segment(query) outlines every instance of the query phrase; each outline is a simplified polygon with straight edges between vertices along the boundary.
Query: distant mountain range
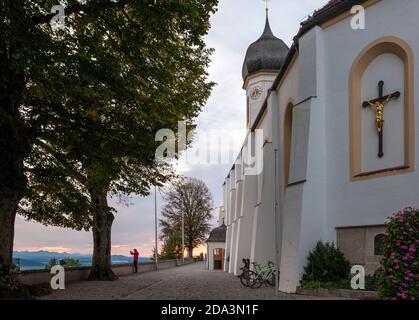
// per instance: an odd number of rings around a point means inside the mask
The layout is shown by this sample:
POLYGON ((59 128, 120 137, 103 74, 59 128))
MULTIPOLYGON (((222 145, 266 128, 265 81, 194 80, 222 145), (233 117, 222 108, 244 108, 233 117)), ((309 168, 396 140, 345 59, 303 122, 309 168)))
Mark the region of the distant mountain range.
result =
MULTIPOLYGON (((54 258, 58 260, 69 258, 75 259, 79 261, 82 266, 90 266, 92 261, 92 256, 88 255, 69 253, 64 253, 44 251, 38 251, 34 252, 26 251, 13 251, 13 259, 19 259, 20 266, 20 270, 37 270, 44 269, 47 264, 54 258)), ((132 263, 132 257, 120 255, 112 255, 112 264, 117 264, 132 263)), ((139 259, 140 263, 150 262, 152 260, 150 258, 140 257, 139 259)))

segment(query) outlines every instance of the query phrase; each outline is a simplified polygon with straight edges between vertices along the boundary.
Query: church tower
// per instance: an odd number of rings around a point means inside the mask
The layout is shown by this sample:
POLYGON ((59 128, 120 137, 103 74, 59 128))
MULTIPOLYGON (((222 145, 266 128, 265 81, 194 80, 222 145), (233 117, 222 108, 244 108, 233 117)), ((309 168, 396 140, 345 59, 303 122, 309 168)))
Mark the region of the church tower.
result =
POLYGON ((288 53, 289 49, 284 42, 273 35, 269 22, 268 13, 268 8, 266 11, 266 21, 265 28, 261 37, 255 42, 251 44, 247 50, 243 66, 242 74, 244 82, 243 89, 246 90, 247 102, 247 128, 251 128, 261 108, 266 96, 281 68, 288 53))

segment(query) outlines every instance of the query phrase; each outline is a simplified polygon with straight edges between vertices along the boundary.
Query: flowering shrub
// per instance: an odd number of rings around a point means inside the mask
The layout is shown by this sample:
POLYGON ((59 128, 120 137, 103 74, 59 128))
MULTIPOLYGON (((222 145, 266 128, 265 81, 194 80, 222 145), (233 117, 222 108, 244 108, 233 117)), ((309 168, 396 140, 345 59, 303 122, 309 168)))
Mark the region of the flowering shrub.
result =
POLYGON ((418 254, 419 246, 419 209, 409 208, 405 208, 404 210, 397 213, 388 220, 386 224, 386 239, 384 245, 384 256, 381 262, 382 269, 379 286, 381 296, 384 298, 406 300, 414 300, 419 298, 419 258, 418 254))

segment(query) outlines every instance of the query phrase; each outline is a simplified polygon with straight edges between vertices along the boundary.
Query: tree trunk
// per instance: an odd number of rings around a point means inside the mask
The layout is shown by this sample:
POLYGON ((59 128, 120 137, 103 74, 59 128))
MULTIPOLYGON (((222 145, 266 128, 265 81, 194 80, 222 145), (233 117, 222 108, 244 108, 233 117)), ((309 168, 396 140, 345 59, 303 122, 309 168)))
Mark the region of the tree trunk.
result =
POLYGON ((99 192, 96 190, 90 192, 92 201, 94 205, 93 220, 93 234, 94 248, 92 262, 92 268, 88 279, 90 280, 111 281, 116 280, 117 276, 113 273, 111 265, 111 230, 114 219, 107 202, 107 192, 105 191, 99 192))
POLYGON ((16 213, 20 198, 21 197, 17 196, 11 199, 0 197, 0 276, 9 273, 12 262, 12 258, 14 237, 14 228, 16 213))
POLYGON ((24 174, 24 160, 29 153, 30 147, 28 136, 28 132, 23 122, 19 117, 17 110, 18 103, 16 99, 8 98, 0 98, 0 273, 4 274, 9 272, 12 261, 12 257, 14 237, 14 227, 16 214, 19 203, 23 196, 27 185, 27 180, 24 174))
POLYGON ((33 132, 22 118, 19 110, 22 100, 22 94, 25 89, 25 71, 21 63, 25 46, 16 35, 28 32, 28 21, 25 17, 24 1, 10 1, 6 6, 12 14, 7 16, 13 26, 13 32, 1 40, 0 57, 0 70, 2 78, 0 82, 0 274, 9 273, 12 261, 15 219, 19 203, 24 196, 27 185, 27 181, 24 171, 24 160, 28 156, 32 144, 33 132))
POLYGON ((193 246, 188 246, 188 255, 190 260, 193 259, 193 246))

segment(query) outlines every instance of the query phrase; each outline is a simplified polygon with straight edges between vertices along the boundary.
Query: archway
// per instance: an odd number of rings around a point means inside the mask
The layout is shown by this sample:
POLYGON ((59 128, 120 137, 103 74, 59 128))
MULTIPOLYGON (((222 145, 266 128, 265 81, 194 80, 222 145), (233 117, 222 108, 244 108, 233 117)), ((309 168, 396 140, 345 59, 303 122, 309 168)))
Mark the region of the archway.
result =
POLYGON ((224 258, 225 250, 221 248, 217 248, 213 250, 213 256, 214 266, 214 270, 222 270, 223 268, 224 262, 224 258))
POLYGON ((374 255, 378 256, 382 256, 383 255, 384 247, 384 243, 386 239, 387 238, 385 234, 379 234, 375 236, 374 241, 374 255))
MULTIPOLYGON (((373 42, 363 49, 354 62, 350 70, 349 85, 349 117, 350 139, 350 177, 351 181, 371 179, 412 172, 414 169, 414 62, 413 51, 404 40, 394 37, 383 37, 373 42), (377 168, 364 168, 364 164, 372 161, 365 156, 365 149, 362 134, 365 130, 363 123, 362 93, 365 88, 362 81, 369 67, 378 61, 383 61, 390 58, 401 62, 404 81, 397 89, 402 92, 402 101, 404 105, 402 126, 393 126, 401 131, 391 136, 402 136, 404 143, 397 144, 397 148, 392 148, 393 151, 399 149, 403 159, 398 160, 396 164, 391 163, 391 165, 384 163, 383 167, 377 166, 377 168)), ((379 161, 383 164, 383 159, 379 161)), ((380 162, 376 161, 376 165, 380 162)))

